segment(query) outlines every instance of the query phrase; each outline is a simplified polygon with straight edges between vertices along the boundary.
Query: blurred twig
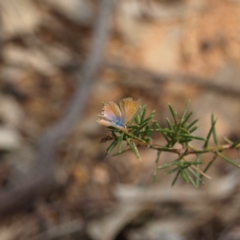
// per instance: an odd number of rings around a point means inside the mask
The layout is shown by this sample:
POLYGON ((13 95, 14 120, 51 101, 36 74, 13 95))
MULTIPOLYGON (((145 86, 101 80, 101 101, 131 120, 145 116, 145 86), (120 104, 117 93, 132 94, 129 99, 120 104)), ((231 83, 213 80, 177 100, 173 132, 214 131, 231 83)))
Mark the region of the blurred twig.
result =
POLYGON ((66 223, 61 224, 55 227, 51 227, 51 228, 47 230, 32 238, 31 240, 34 240, 49 239, 47 240, 59 238, 64 236, 72 234, 77 232, 81 232, 83 229, 83 225, 81 221, 77 219, 75 220, 73 220, 66 223))
POLYGON ((93 82, 98 71, 102 58, 102 53, 109 34, 110 18, 112 12, 113 2, 112 0, 102 0, 100 3, 99 17, 97 20, 93 36, 92 52, 91 52, 82 73, 78 73, 79 85, 67 109, 66 115, 61 120, 48 130, 46 132, 39 140, 37 144, 38 156, 36 167, 34 172, 20 183, 16 183, 16 186, 8 191, 4 191, 0 192, 0 214, 2 215, 14 210, 18 210, 24 206, 29 206, 33 201, 36 196, 40 195, 60 186, 64 182, 57 178, 55 171, 56 163, 56 153, 58 140, 62 139, 67 134, 69 130, 79 119, 83 112, 92 82, 93 82))
MULTIPOLYGON (((229 87, 227 84, 225 85, 216 84, 214 80, 197 76, 186 74, 176 73, 160 72, 156 72, 141 68, 132 68, 121 64, 115 63, 106 62, 105 67, 113 69, 117 71, 123 72, 131 75, 135 77, 134 80, 134 88, 138 85, 136 81, 140 81, 143 79, 150 79, 156 82, 157 83, 164 83, 170 81, 171 81, 184 84, 189 84, 197 86, 199 88, 212 91, 233 97, 240 97, 240 89, 232 88, 234 87, 229 87)), ((122 82, 121 80, 119 84, 133 84, 133 82, 126 79, 124 82, 124 77, 122 82)))

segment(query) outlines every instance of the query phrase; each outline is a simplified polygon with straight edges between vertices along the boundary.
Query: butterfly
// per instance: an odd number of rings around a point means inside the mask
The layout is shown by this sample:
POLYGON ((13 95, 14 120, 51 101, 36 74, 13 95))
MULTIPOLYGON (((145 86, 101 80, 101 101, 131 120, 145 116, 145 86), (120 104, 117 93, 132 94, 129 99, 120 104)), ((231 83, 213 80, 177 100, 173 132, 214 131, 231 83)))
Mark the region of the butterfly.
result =
POLYGON ((134 100, 131 98, 124 98, 126 99, 122 99, 119 103, 119 106, 115 103, 111 101, 104 104, 102 111, 102 113, 98 116, 100 117, 97 121, 98 123, 103 125, 106 126, 111 126, 119 129, 123 131, 126 131, 126 126, 128 122, 132 119, 139 109, 140 107, 140 100, 134 100))

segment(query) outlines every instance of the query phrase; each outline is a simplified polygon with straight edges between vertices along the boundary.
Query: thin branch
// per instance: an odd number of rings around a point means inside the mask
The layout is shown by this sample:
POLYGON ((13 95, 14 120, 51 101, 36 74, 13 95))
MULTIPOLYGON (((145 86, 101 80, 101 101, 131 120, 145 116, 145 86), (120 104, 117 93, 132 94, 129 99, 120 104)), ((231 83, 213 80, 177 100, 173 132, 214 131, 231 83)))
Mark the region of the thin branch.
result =
MULTIPOLYGON (((214 146, 209 146, 205 148, 187 148, 189 149, 181 148, 171 148, 167 147, 152 143, 153 144, 148 144, 148 146, 146 147, 153 149, 161 151, 176 153, 176 154, 181 155, 184 151, 184 155, 196 154, 201 153, 207 153, 211 152, 222 151, 228 149, 239 149, 240 147, 240 145, 233 146, 233 144, 229 144, 214 146)), ((143 147, 143 144, 142 145, 143 147)))
POLYGON ((74 233, 83 231, 83 224, 80 220, 76 219, 69 222, 63 223, 57 226, 53 227, 50 228, 36 236, 31 239, 32 240, 38 240, 45 239, 49 240, 59 238, 64 236, 69 235, 74 233))
POLYGON ((211 180, 212 178, 208 175, 205 173, 200 169, 193 165, 191 165, 191 168, 195 169, 194 170, 198 172, 203 176, 211 180))
MULTIPOLYGON (((222 85, 214 83, 214 80, 212 79, 205 78, 192 75, 177 73, 160 72, 156 72, 141 68, 133 68, 123 65, 116 63, 109 62, 105 62, 105 67, 115 69, 113 70, 119 71, 136 76, 134 82, 134 86, 138 85, 137 84, 136 82, 138 79, 149 78, 156 82, 164 83, 169 81, 173 81, 184 84, 188 84, 195 85, 199 88, 212 91, 232 97, 240 97, 240 89, 235 89, 237 88, 230 87, 227 85, 222 85)), ((118 82, 121 84, 131 83, 131 81, 128 81, 123 79, 123 81, 118 82)))
POLYGON ((109 34, 110 18, 112 12, 113 2, 112 0, 101 0, 100 3, 100 8, 99 17, 97 20, 93 36, 93 43, 91 52, 82 73, 78 75, 79 85, 72 99, 69 104, 65 117, 47 131, 39 140, 37 144, 38 152, 38 157, 36 167, 32 174, 18 184, 12 189, 0 192, 0 214, 2 215, 14 210, 19 210, 20 206, 27 206, 32 203, 36 196, 47 192, 63 184, 54 171, 56 166, 56 153, 58 140, 63 138, 68 133, 70 128, 77 122, 82 114, 85 107, 86 100, 88 96, 91 85, 95 78, 102 60, 102 54, 109 34))

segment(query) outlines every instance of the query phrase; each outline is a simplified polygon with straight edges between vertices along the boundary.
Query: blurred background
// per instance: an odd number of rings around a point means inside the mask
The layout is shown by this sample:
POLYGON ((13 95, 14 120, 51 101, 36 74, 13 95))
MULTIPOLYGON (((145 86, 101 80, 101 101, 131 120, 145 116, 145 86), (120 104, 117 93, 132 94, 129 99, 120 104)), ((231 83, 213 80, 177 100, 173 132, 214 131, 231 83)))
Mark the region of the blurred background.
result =
MULTIPOLYGON (((205 184, 199 190, 180 180, 171 188, 172 176, 165 176, 163 172, 158 172, 157 183, 153 184, 152 177, 155 165, 156 151, 141 148, 142 163, 130 151, 115 157, 110 155, 104 158, 109 142, 100 143, 100 139, 107 134, 107 130, 96 122, 102 107, 102 102, 111 101, 119 102, 122 98, 132 97, 147 105, 148 112, 156 110, 155 118, 162 127, 166 126, 166 117, 169 117, 168 102, 181 114, 187 102, 191 100, 190 110, 194 111, 194 117, 199 119, 199 128, 196 134, 205 137, 209 129, 211 112, 218 118, 216 128, 219 137, 227 137, 234 141, 240 139, 239 121, 240 117, 240 0, 127 0, 115 1, 109 19, 111 27, 104 52, 99 66, 100 70, 94 80, 85 103, 84 114, 78 119, 77 124, 68 129, 68 136, 59 139, 57 154, 54 160, 51 176, 55 176, 57 184, 35 179, 33 173, 38 171, 39 152, 37 143, 40 137, 57 122, 65 116, 65 110, 83 76, 82 72, 93 45, 93 32, 98 20, 101 1, 87 0, 1 0, 0 55, 0 240, 75 240, 79 239, 88 240, 233 240, 240 239, 240 171, 219 158, 209 173, 213 180, 205 180, 205 184), (32 183, 31 187, 25 183, 32 183)), ((174 156, 163 153, 160 164, 172 160, 174 156)), ((156 133, 154 140, 160 144, 164 144, 163 138, 156 133)), ((239 163, 238 155, 229 150, 228 155, 239 163)), ((48 163, 42 163, 41 174, 48 170, 48 163)), ((211 156, 206 155, 206 161, 211 156)))

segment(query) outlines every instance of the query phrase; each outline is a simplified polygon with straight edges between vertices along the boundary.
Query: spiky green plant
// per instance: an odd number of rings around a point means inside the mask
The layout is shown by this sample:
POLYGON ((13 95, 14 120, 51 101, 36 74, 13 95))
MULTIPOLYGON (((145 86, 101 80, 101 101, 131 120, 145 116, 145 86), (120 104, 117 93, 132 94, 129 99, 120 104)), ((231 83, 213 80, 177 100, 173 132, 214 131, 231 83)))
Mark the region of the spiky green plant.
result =
POLYGON ((155 182, 158 171, 165 170, 165 174, 174 174, 172 185, 174 185, 179 177, 197 187, 199 187, 202 182, 204 184, 203 177, 210 179, 212 178, 206 173, 218 157, 231 164, 236 167, 240 167, 240 165, 223 154, 224 150, 229 149, 236 149, 240 154, 240 141, 233 142, 226 138, 224 138, 225 144, 221 144, 217 137, 216 130, 216 120, 212 113, 211 120, 211 126, 206 137, 204 138, 193 134, 198 128, 198 119, 190 120, 193 112, 188 113, 188 108, 191 101, 188 101, 183 112, 182 116, 179 117, 176 111, 169 104, 169 109, 172 116, 172 121, 166 117, 167 126, 166 128, 162 128, 157 121, 153 119, 155 111, 146 116, 146 106, 141 106, 133 118, 127 125, 124 131, 121 130, 112 126, 107 128, 111 133, 107 136, 102 138, 102 142, 112 141, 106 151, 106 155, 113 151, 116 147, 118 152, 113 155, 115 156, 121 154, 129 150, 133 151, 137 158, 141 161, 141 157, 138 150, 138 146, 150 148, 157 152, 157 156, 155 162, 156 165, 153 177, 155 182), (162 152, 167 152, 177 155, 174 160, 159 166, 159 162, 162 152), (160 132, 166 141, 166 145, 162 146, 154 142, 151 135, 155 132, 160 132), (205 164, 201 161, 203 154, 210 152, 213 153, 213 157, 205 164), (202 142, 202 148, 196 148, 191 144, 194 139, 202 142), (193 160, 189 161, 186 158, 189 154, 194 156, 193 160), (215 141, 213 146, 209 144, 211 137, 215 141), (123 149, 123 144, 125 141, 127 148, 123 149), (176 145, 181 147, 175 147, 176 145))

